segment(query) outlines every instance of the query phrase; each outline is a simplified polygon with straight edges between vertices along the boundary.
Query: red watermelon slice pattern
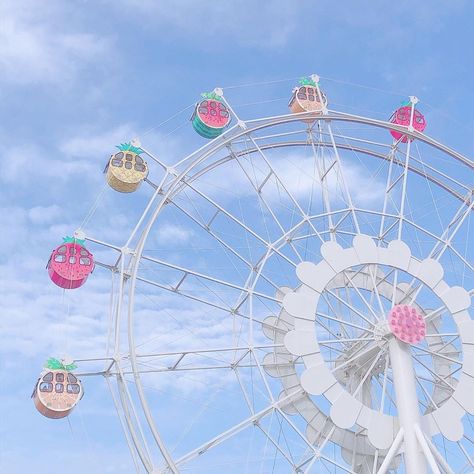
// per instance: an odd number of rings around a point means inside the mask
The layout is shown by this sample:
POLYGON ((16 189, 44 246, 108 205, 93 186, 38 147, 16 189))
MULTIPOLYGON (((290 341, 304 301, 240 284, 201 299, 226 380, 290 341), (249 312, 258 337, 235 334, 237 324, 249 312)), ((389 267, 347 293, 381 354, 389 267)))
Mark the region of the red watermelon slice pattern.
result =
POLYGON ((217 100, 207 99, 200 102, 197 109, 197 113, 200 120, 206 125, 213 128, 223 128, 229 123, 230 119, 230 115, 226 105, 217 100))

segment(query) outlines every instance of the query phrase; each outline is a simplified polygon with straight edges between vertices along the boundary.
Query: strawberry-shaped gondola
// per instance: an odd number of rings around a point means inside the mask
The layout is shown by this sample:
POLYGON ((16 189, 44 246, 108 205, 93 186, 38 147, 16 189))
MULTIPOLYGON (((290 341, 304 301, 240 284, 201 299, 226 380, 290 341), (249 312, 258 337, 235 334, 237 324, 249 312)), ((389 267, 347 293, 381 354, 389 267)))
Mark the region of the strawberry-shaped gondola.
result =
POLYGON ((136 191, 142 182, 148 175, 148 165, 140 155, 143 151, 140 147, 132 145, 131 143, 124 143, 116 147, 120 150, 111 156, 106 168, 106 176, 108 184, 115 190, 124 193, 128 193, 136 191))
MULTIPOLYGON (((391 116, 389 121, 394 124, 401 125, 408 127, 413 127, 413 129, 421 133, 426 127, 426 121, 424 116, 415 107, 419 100, 415 97, 411 97, 410 100, 403 102, 401 106, 391 116)), ((400 132, 395 130, 389 130, 395 140, 400 140, 404 143, 413 139, 400 132)))
POLYGON ((93 255, 84 247, 84 240, 78 239, 74 237, 65 237, 63 243, 54 250, 47 265, 48 272, 51 279, 55 284, 65 289, 74 289, 83 285, 94 268, 94 262, 93 255))
POLYGON ((197 133, 205 138, 211 139, 221 135, 230 122, 231 121, 230 112, 223 100, 222 96, 215 92, 203 93, 201 95, 203 98, 196 106, 191 119, 193 127, 197 133))
POLYGON ((45 369, 38 380, 32 395, 35 406, 40 413, 49 418, 58 419, 67 416, 77 404, 83 396, 83 390, 81 382, 77 378, 71 371, 75 369, 76 365, 72 362, 50 358, 46 363, 44 367, 45 369))

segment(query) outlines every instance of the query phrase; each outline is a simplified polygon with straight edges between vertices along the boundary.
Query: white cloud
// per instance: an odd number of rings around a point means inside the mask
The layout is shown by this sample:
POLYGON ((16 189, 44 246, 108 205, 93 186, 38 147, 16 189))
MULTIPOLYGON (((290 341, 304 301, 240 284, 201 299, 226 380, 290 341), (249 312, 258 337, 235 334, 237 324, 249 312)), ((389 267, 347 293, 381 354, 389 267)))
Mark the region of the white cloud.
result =
MULTIPOLYGON (((307 201, 313 192, 319 193, 321 189, 320 181, 314 165, 314 158, 296 153, 281 154, 269 155, 273 167, 280 180, 292 195, 303 202, 307 201)), ((227 200, 242 197, 255 196, 255 192, 244 173, 231 162, 226 165, 221 166, 201 179, 198 188, 209 195, 227 200)), ((379 202, 383 197, 385 185, 379 178, 372 176, 367 169, 356 163, 346 160, 342 164, 344 178, 355 204, 370 206, 379 202)), ((282 195, 288 200, 282 187, 276 185, 276 181, 272 177, 263 188, 263 196, 271 202, 280 200, 282 195)), ((261 184, 269 171, 266 165, 261 164, 262 170, 256 170, 255 161, 247 163, 242 159, 241 162, 248 173, 257 183, 261 184), (251 176, 255 173, 257 177, 251 176)), ((338 180, 333 170, 327 177, 330 200, 340 199, 342 182, 338 180)), ((328 152, 327 156, 332 161, 332 153, 328 152)), ((319 194, 314 200, 320 201, 319 194)))
MULTIPOLYGON (((319 178, 314 169, 314 159, 308 157, 294 156, 289 156, 283 160, 275 161, 274 165, 278 175, 280 176, 290 192, 297 198, 301 199, 308 198, 311 194, 312 189, 319 191, 321 188, 319 178)), ((384 191, 384 184, 371 176, 367 171, 363 169, 358 165, 345 161, 342 165, 342 175, 354 202, 357 204, 369 205, 382 198, 384 191)), ((342 182, 340 177, 338 178, 335 173, 331 172, 327 177, 327 183, 329 191, 329 195, 332 200, 340 197, 342 193, 342 182)), ((276 199, 276 187, 272 190, 273 198, 276 199)), ((328 153, 331 163, 332 159, 332 153, 328 153)))
POLYGON ((19 187, 26 186, 30 186, 32 182, 37 185, 44 181, 54 186, 58 183, 63 183, 71 179, 75 176, 92 177, 97 174, 97 166, 88 156, 73 160, 58 156, 53 148, 43 149, 37 146, 29 144, 10 147, 5 153, 3 169, 0 175, 0 181, 10 184, 14 184, 19 187))
POLYGON ((0 16, 2 20, 0 31, 0 65, 2 72, 1 80, 17 84, 38 83, 46 83, 65 84, 72 80, 80 69, 99 60, 102 61, 111 56, 111 40, 91 33, 75 32, 69 32, 65 26, 72 24, 56 13, 56 2, 43 3, 39 9, 37 2, 31 1, 16 2, 11 0, 5 0, 0 5, 0 16))
POLYGON ((60 152, 67 156, 75 158, 87 156, 104 156, 104 166, 106 160, 115 149, 116 152, 115 146, 124 142, 128 142, 135 137, 134 126, 130 124, 123 124, 108 130, 95 131, 93 130, 83 130, 76 135, 65 139, 59 146, 60 152))
POLYGON ((181 226, 169 223, 164 223, 159 227, 156 240, 162 243, 178 242, 180 243, 187 242, 193 235, 192 231, 181 226))
POLYGON ((30 220, 33 224, 47 224, 53 221, 61 216, 64 210, 55 204, 50 206, 37 206, 32 208, 28 210, 28 216, 30 220))

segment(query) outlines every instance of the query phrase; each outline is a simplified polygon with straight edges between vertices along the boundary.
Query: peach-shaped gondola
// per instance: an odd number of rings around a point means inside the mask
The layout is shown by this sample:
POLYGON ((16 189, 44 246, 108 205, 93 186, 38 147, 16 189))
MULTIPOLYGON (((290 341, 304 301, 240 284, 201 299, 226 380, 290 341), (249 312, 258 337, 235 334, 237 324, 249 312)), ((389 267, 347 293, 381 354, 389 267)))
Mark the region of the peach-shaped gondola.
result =
POLYGON ((191 120, 194 130, 200 135, 205 138, 212 139, 222 134, 224 130, 229 124, 231 120, 230 112, 223 100, 223 97, 216 92, 212 92, 210 93, 203 93, 200 95, 204 98, 197 103, 193 114, 191 120))
POLYGON ((54 250, 47 265, 48 272, 51 280, 58 286, 65 289, 74 289, 83 285, 94 268, 94 261, 93 256, 84 246, 84 240, 78 239, 74 237, 65 237, 63 243, 54 250))
POLYGON ((119 152, 113 154, 109 160, 105 171, 108 184, 115 190, 124 193, 130 193, 136 191, 140 185, 146 178, 148 174, 148 165, 140 155, 144 151, 139 147, 135 146, 130 143, 125 143, 118 146, 119 152))
MULTIPOLYGON (((402 106, 397 109, 392 115, 389 120, 391 123, 408 127, 412 126, 415 131, 423 132, 426 127, 426 121, 424 115, 415 108, 415 104, 419 101, 414 97, 414 102, 409 101, 402 103, 402 106), (413 117, 411 116, 413 111, 413 117)), ((401 140, 401 142, 406 143, 410 140, 414 140, 406 135, 396 130, 389 130, 395 140, 401 140)))
POLYGON ((316 76, 311 76, 311 78, 301 78, 299 86, 293 89, 291 98, 288 105, 292 113, 311 112, 322 113, 327 105, 327 98, 323 91, 319 88, 318 77, 316 76))
POLYGON ((76 368, 75 363, 67 364, 63 361, 54 358, 50 358, 45 365, 45 369, 38 380, 32 395, 35 406, 40 413, 46 417, 55 419, 67 417, 83 396, 83 390, 81 382, 71 371, 76 368))

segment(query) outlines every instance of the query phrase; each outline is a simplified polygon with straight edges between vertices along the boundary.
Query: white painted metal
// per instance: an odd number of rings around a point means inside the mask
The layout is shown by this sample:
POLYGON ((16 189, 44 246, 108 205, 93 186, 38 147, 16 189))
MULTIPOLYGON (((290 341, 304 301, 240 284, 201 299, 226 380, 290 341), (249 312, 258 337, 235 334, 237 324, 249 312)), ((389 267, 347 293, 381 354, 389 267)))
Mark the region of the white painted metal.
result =
MULTIPOLYGON (((312 298, 293 298, 293 289, 274 297, 257 290, 257 282, 263 279, 278 292, 280 286, 262 270, 273 255, 277 255, 296 271, 301 280, 312 289, 308 294, 322 291, 327 283, 349 262, 355 266, 368 255, 386 254, 386 261, 375 260, 370 263, 400 266, 395 272, 411 269, 424 286, 437 288, 462 327, 467 307, 466 293, 454 292, 443 294, 439 276, 433 263, 416 264, 401 244, 393 244, 391 252, 385 249, 389 235, 395 229, 400 240, 408 226, 436 241, 431 254, 439 260, 447 249, 455 251, 451 243, 473 208, 472 188, 412 156, 409 141, 404 153, 404 160, 397 159, 398 143, 387 154, 373 150, 377 142, 333 132, 333 125, 349 123, 400 131, 454 158, 467 169, 473 169, 472 161, 434 140, 411 129, 368 118, 326 110, 323 117, 305 113, 242 121, 231 108, 238 122, 221 137, 205 145, 170 167, 146 152, 166 171, 125 245, 112 245, 98 239, 87 240, 120 252, 116 265, 105 265, 120 275, 118 293, 114 303, 112 360, 102 374, 117 379, 123 420, 135 460, 139 457, 147 472, 159 472, 148 445, 138 410, 141 406, 149 430, 165 461, 164 472, 178 472, 181 466, 225 441, 252 424, 256 425, 294 469, 298 466, 307 473, 321 458, 347 472, 372 473, 381 462, 379 473, 387 472, 400 449, 405 453, 406 472, 420 474, 427 471, 415 428, 421 419, 411 358, 408 350, 393 339, 389 342, 391 356, 383 362, 385 377, 382 384, 382 400, 375 421, 369 422, 363 405, 369 400, 365 384, 378 359, 374 357, 366 367, 366 372, 355 381, 357 399, 338 389, 339 379, 326 366, 319 350, 336 342, 348 347, 358 340, 364 349, 350 354, 338 367, 338 371, 375 353, 371 347, 379 319, 385 317, 380 311, 383 280, 376 267, 360 275, 344 270, 344 279, 368 309, 364 313, 334 288, 328 294, 338 306, 354 314, 358 321, 345 321, 348 330, 369 330, 368 334, 357 338, 337 335, 316 345, 307 323, 315 314, 317 306, 312 298), (235 372, 250 411, 250 417, 181 457, 175 458, 163 441, 145 392, 142 376, 153 371, 208 370, 230 369, 235 372), (134 308, 137 282, 151 285, 250 321, 249 346, 240 346, 143 354, 136 349, 134 308), (289 229, 285 229, 269 201, 261 196, 260 201, 282 233, 278 239, 270 241, 193 183, 202 176, 230 160, 238 161, 251 154, 258 155, 271 171, 266 180, 253 188, 258 196, 271 178, 277 181, 302 218, 289 229), (229 281, 147 255, 144 250, 148 235, 163 209, 168 204, 172 204, 250 269, 245 284, 229 281), (323 212, 312 215, 303 209, 275 168, 268 154, 271 149, 310 146, 317 164, 322 193, 323 212), (301 384, 309 393, 325 393, 332 402, 333 425, 320 429, 317 442, 302 433, 287 414, 308 410, 312 402, 299 388, 276 399, 264 372, 293 381, 283 347, 309 364, 308 375, 302 377, 301 384), (448 227, 438 236, 412 220, 405 206, 409 173, 422 176, 459 200, 462 204, 448 227), (382 211, 358 208, 350 193, 339 152, 349 149, 390 163, 382 211), (374 460, 368 468, 347 468, 323 453, 323 448, 356 422, 384 442, 379 449, 369 452, 374 460), (254 300, 263 298, 274 304, 282 299, 290 317, 281 316, 281 325, 294 324, 296 331, 279 333, 271 345, 256 344, 256 331, 260 321, 254 313, 254 300), (288 456, 279 443, 258 421, 273 413, 278 413, 307 445, 311 456, 299 464, 288 456), (257 263, 251 262, 212 229, 216 214, 224 216, 266 248, 257 263), (232 307, 210 301, 203 296, 190 293, 183 284, 189 276, 240 292, 240 296, 232 307), (264 410, 255 411, 239 374, 244 367, 254 367, 259 374, 270 403, 264 410), (325 243, 321 249, 324 260, 317 273, 311 265, 301 264, 303 257, 294 242, 308 237, 297 235, 305 225, 310 229, 311 237, 325 243), (174 198, 185 189, 192 190, 215 210, 214 217, 206 223, 190 213, 174 198), (281 125, 290 125, 304 118, 312 118, 320 127, 318 133, 310 129, 304 130, 307 140, 271 143, 275 139, 290 137, 294 131, 271 133, 281 125), (142 262, 179 271, 182 279, 173 285, 139 275, 142 262), (388 383, 394 383, 401 428, 396 435, 383 414, 388 383), (377 246, 359 237, 361 212, 380 220, 377 246), (235 354, 233 362, 185 365, 190 356, 210 352, 235 354), (334 208, 329 195, 329 174, 339 175, 347 206, 334 208), (176 357, 171 365, 145 368, 139 363, 142 358, 158 360, 162 357, 176 357), (403 184, 398 212, 389 212, 388 204, 398 183, 403 184), (361 278, 374 291, 376 308, 361 292, 361 278), (126 316, 129 348, 126 354, 122 354, 121 335, 126 316), (355 251, 342 250, 340 236, 354 240, 355 251), (137 396, 131 395, 126 382, 128 374, 133 375, 137 396), (333 161, 328 165, 322 162, 325 149, 332 151, 333 161), (213 157, 226 148, 230 155, 213 162, 213 157), (344 230, 348 216, 352 217, 352 228, 344 230), (390 364, 394 381, 388 381, 387 370, 390 364), (241 143, 248 145, 246 151, 233 147, 241 143), (292 258, 285 252, 285 246, 293 249, 292 258), (268 351, 262 361, 259 350, 268 351), (324 229, 317 223, 327 221, 324 229), (407 374, 411 374, 410 383, 406 383, 407 374), (358 141, 348 145, 347 140, 358 141)), ((444 435, 443 427, 452 412, 446 409, 430 419, 431 431, 427 432, 428 442, 423 448, 435 473, 434 457, 426 454, 429 438, 439 429, 444 435)), ((461 381, 457 387, 451 385, 451 392, 466 410, 473 408, 467 397, 468 384, 461 381)), ((439 363, 433 374, 436 387, 450 385, 452 381, 448 372, 438 373, 439 363)), ((357 441, 362 438, 367 445, 367 435, 352 434, 353 466, 361 447, 357 441)), ((468 326, 460 333, 467 344, 472 344, 472 331, 468 326)), ((275 333, 282 330, 275 319, 263 329, 275 333)), ((397 277, 391 285, 394 302, 397 298, 397 277)), ((337 317, 321 313, 330 324, 341 320, 337 317)), ((441 355, 446 364, 456 362, 456 357, 441 355)), ((470 366, 462 366, 467 378, 473 376, 470 366)), ((422 287, 410 293, 413 303, 422 287)), ((470 263, 459 253, 459 258, 471 269, 470 263)), ((318 426, 309 422, 308 427, 318 426)))
POLYGON ((390 358, 391 362, 397 400, 397 408, 400 425, 404 431, 404 442, 405 450, 404 454, 405 462, 405 466, 407 474, 423 474, 427 472, 425 456, 420 448, 416 430, 420 423, 420 419, 419 406, 415 382, 416 378, 414 372, 411 354, 409 346, 395 338, 392 338, 389 343, 390 358))
POLYGON ((377 472, 377 474, 385 474, 389 468, 390 464, 400 447, 404 438, 404 430, 402 426, 398 432, 380 468, 377 472))

